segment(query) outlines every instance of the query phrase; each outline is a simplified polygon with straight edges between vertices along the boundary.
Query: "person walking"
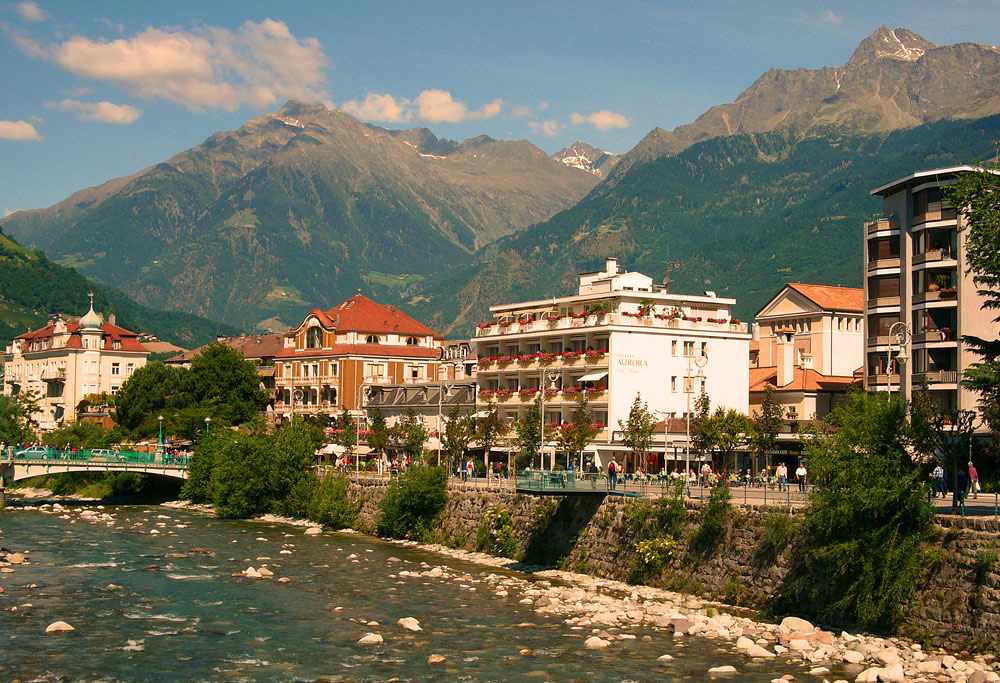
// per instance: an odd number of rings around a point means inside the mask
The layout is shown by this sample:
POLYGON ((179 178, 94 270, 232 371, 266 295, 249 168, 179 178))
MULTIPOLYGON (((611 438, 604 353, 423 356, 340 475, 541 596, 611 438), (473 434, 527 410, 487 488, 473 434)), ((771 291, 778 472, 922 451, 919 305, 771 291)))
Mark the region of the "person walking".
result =
POLYGON ((778 488, 779 492, 784 491, 787 481, 787 466, 783 463, 779 463, 776 469, 776 473, 778 484, 778 488))
POLYGON ((800 492, 805 491, 807 471, 803 463, 800 462, 795 474, 797 478, 800 492))
POLYGON ((939 462, 933 472, 934 484, 934 497, 937 498, 939 492, 942 499, 946 497, 945 480, 945 471, 942 465, 939 462))
POLYGON ((958 476, 957 485, 953 493, 952 515, 960 511, 964 517, 964 504, 965 494, 969 484, 969 478, 966 470, 960 470, 958 476))
POLYGON ((615 460, 611 459, 608 464, 608 471, 609 487, 612 491, 615 490, 617 483, 617 468, 615 460))
POLYGON ((979 482, 978 473, 972 461, 969 461, 968 466, 969 490, 971 492, 973 499, 978 499, 977 495, 981 488, 979 482))

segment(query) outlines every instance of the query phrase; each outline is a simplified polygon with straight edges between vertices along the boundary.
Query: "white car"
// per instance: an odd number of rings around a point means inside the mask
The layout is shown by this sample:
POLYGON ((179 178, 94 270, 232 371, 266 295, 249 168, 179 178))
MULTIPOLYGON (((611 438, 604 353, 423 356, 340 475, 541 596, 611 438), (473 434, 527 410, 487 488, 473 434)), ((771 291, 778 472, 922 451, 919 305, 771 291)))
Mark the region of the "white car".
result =
POLYGON ((111 462, 117 460, 117 455, 112 449, 92 449, 91 451, 92 459, 96 459, 111 462))

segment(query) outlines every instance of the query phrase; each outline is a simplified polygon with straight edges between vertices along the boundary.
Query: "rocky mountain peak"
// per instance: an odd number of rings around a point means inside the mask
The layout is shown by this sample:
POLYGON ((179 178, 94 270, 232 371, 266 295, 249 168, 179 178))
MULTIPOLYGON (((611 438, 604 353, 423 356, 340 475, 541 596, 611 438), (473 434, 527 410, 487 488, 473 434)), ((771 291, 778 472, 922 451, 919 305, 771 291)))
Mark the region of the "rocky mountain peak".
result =
POLYGON ((917 60, 929 50, 938 46, 906 28, 899 28, 891 30, 883 24, 870 36, 861 42, 849 61, 847 66, 855 66, 881 58, 889 58, 897 60, 912 62, 917 60))
POLYGON ((581 141, 577 141, 571 145, 550 156, 554 160, 559 161, 570 167, 579 169, 593 174, 604 179, 617 162, 619 156, 604 150, 600 149, 581 141))

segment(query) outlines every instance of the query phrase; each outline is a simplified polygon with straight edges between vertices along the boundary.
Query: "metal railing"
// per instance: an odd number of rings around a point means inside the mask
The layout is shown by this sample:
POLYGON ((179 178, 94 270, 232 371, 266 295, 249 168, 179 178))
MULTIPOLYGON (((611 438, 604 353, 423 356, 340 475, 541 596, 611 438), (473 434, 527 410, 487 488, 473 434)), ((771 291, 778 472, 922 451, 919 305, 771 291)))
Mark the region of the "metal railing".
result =
POLYGON ((18 462, 51 464, 60 463, 124 464, 155 465, 186 468, 190 461, 190 455, 176 455, 161 451, 145 452, 104 449, 64 449, 52 447, 36 447, 22 450, 7 449, 4 457, 7 461, 18 462))

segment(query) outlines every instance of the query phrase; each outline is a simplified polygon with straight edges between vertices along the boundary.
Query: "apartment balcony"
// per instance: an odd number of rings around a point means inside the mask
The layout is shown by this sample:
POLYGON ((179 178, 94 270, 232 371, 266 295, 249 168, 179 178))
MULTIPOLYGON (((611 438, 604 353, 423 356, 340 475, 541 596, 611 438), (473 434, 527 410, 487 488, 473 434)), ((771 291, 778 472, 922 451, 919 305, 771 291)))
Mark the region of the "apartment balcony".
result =
POLYGON ((914 225, 937 221, 956 220, 956 213, 954 209, 939 202, 933 202, 929 204, 926 212, 921 214, 914 214, 913 219, 914 225))
POLYGON ((66 372, 65 368, 58 368, 56 369, 47 369, 42 371, 41 375, 41 379, 46 382, 66 382, 66 372))
POLYGON ((926 382, 929 384, 935 384, 939 383, 948 384, 956 384, 958 381, 958 372, 954 370, 939 370, 914 373, 911 380, 915 384, 926 382))
POLYGON ((915 343, 955 342, 954 334, 949 330, 947 331, 939 329, 930 329, 913 334, 912 341, 915 343))
POLYGON ((900 259, 898 258, 878 259, 871 260, 868 262, 867 269, 869 272, 882 269, 900 269, 900 259))
POLYGON ((926 251, 912 256, 912 265, 918 265, 926 263, 933 263, 945 261, 953 261, 954 259, 950 251, 937 249, 926 251))
POLYGON ((953 288, 943 290, 929 291, 914 294, 912 300, 914 304, 942 301, 947 302, 957 302, 957 290, 953 288))
POLYGON ((877 336, 871 336, 867 338, 867 347, 887 346, 892 342, 894 338, 889 335, 879 335, 877 336))
POLYGON ((530 334, 564 330, 568 331, 583 328, 602 327, 610 325, 657 329, 716 331, 744 334, 748 333, 748 324, 727 318, 715 319, 707 319, 676 317, 660 314, 649 316, 635 316, 624 313, 607 313, 599 315, 591 315, 580 317, 559 317, 550 321, 546 319, 521 322, 513 322, 483 323, 476 331, 476 338, 498 337, 516 334, 530 334))
POLYGON ((892 218, 883 218, 874 221, 866 222, 865 226, 867 235, 871 235, 879 232, 890 231, 894 231, 898 233, 900 229, 900 224, 898 219, 892 218))
POLYGON ((870 386, 886 385, 890 383, 898 388, 900 381, 900 376, 896 373, 889 375, 882 373, 878 373, 876 374, 871 374, 867 376, 867 384, 870 386))

